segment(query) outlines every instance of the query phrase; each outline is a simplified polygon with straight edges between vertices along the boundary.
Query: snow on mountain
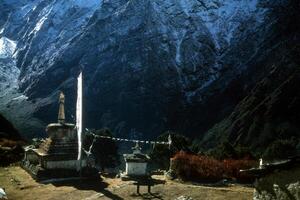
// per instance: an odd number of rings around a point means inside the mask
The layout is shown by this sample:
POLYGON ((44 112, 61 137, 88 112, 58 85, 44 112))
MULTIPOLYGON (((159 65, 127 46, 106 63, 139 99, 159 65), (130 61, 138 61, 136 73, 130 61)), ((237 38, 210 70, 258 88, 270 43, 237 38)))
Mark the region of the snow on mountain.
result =
POLYGON ((5 37, 1 37, 3 38, 0 38, 0 58, 3 58, 12 57, 13 54, 16 48, 16 42, 9 39, 5 37))
POLYGON ((42 127, 42 122, 32 116, 36 106, 28 100, 27 102, 28 97, 23 94, 19 92, 18 79, 20 74, 20 70, 16 66, 16 60, 14 55, 16 48, 16 41, 11 40, 5 37, 1 37, 0 40, 0 103, 0 113, 6 116, 7 120, 14 122, 15 127, 19 128, 21 131, 26 133, 25 137, 31 137, 39 133, 29 133, 33 130, 37 129, 32 127, 42 127))
MULTIPOLYGON (((17 42, 16 46, 7 46, 3 52, 11 53, 15 52, 16 58, 15 62, 18 70, 18 87, 22 94, 29 97, 28 101, 34 101, 35 108, 31 107, 34 114, 44 121, 55 118, 55 94, 60 90, 64 90, 70 98, 69 109, 71 114, 75 94, 74 90, 76 77, 80 69, 84 71, 87 112, 89 111, 87 122, 89 126, 109 126, 119 134, 126 134, 133 128, 144 133, 163 130, 171 113, 168 105, 189 104, 195 96, 200 101, 199 95, 203 88, 207 88, 219 78, 224 67, 222 63, 224 56, 232 53, 232 47, 245 38, 245 32, 263 23, 264 10, 257 7, 257 0, 138 0, 50 0, 46 1, 38 0, 25 0, 21 2, 9 3, 13 8, 4 25, 0 27, 2 36, 17 42), (50 108, 54 110, 50 112, 42 112, 50 108)), ((232 61, 234 57, 227 56, 228 63, 232 61)), ((231 68, 235 69, 238 65, 234 63, 231 68)))
POLYGON ((13 41, 5 37, 1 37, 0 40, 0 65, 1 69, 0 74, 0 88, 1 94, 2 96, 4 92, 5 94, 5 89, 12 86, 17 84, 18 78, 20 71, 16 66, 16 62, 14 58, 13 59, 13 55, 15 51, 16 45, 15 41, 13 41))
POLYGON ((225 0, 213 1, 207 0, 202 2, 202 9, 199 14, 203 20, 215 41, 217 48, 222 48, 221 42, 225 40, 226 44, 230 44, 230 40, 234 37, 234 32, 236 31, 237 27, 241 25, 244 21, 251 17, 256 15, 259 10, 256 6, 257 6, 257 0, 246 0, 242 1, 238 0, 225 0))
POLYGON ((102 2, 102 0, 88 0, 90 1, 82 0, 73 0, 74 5, 76 5, 82 7, 87 7, 89 8, 94 7, 98 7, 102 2))

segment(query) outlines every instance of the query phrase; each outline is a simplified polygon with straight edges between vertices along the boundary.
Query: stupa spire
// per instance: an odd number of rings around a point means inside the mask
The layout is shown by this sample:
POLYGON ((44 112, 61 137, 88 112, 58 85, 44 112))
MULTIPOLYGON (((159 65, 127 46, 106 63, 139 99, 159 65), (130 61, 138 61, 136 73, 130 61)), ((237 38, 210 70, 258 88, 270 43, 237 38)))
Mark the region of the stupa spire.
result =
POLYGON ((62 91, 61 93, 60 91, 59 102, 59 106, 58 119, 58 123, 64 124, 65 122, 65 113, 64 106, 65 100, 65 96, 62 91))
POLYGON ((133 152, 133 154, 141 154, 141 149, 143 148, 140 147, 138 142, 136 142, 136 145, 132 148, 133 152))

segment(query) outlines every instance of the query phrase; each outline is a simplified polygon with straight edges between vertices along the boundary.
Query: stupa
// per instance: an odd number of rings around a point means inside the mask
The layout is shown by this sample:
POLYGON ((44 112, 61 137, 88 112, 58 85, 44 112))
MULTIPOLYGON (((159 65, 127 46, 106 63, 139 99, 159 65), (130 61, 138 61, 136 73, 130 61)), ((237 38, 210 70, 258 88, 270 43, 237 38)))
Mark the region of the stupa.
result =
POLYGON ((64 109, 65 97, 62 91, 59 96, 59 102, 58 123, 53 123, 49 124, 46 128, 46 132, 48 136, 39 146, 38 148, 28 147, 25 148, 25 156, 23 161, 23 165, 25 169, 30 172, 31 175, 38 179, 42 179, 50 177, 60 177, 73 176, 78 175, 81 169, 87 166, 86 157, 78 159, 78 152, 79 146, 77 134, 77 130, 74 124, 68 123, 65 122, 65 113, 64 109))
POLYGON ((147 166, 150 159, 148 155, 141 152, 141 148, 137 142, 135 146, 135 147, 132 148, 133 152, 132 154, 125 154, 123 155, 125 160, 126 166, 125 172, 122 176, 122 177, 125 181, 126 178, 135 177, 145 177, 149 176, 149 174, 147 170, 147 166))

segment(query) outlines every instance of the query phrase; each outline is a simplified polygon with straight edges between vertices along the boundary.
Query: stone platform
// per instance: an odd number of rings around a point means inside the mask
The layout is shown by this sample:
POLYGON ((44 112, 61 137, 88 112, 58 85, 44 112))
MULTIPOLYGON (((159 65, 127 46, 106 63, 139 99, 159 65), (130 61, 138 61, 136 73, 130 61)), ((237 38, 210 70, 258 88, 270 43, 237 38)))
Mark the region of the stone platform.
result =
POLYGON ((67 169, 63 168, 57 169, 45 169, 38 165, 35 165, 25 161, 21 162, 21 167, 31 175, 34 179, 38 181, 42 181, 50 179, 56 179, 70 177, 75 177, 94 178, 99 178, 98 170, 94 169, 96 168, 84 167, 82 168, 81 172, 73 169, 67 169))

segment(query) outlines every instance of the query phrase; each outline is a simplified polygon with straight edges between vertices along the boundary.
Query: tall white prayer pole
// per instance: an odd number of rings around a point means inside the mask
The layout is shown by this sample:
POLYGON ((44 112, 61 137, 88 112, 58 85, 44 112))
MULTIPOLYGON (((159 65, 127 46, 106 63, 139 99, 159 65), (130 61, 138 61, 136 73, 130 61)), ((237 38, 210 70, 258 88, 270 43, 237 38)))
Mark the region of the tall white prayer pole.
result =
POLYGON ((81 71, 77 79, 77 97, 76 114, 76 124, 78 140, 78 156, 77 160, 79 161, 79 170, 81 170, 82 148, 82 131, 83 127, 82 122, 82 87, 83 89, 82 80, 82 73, 81 71))

